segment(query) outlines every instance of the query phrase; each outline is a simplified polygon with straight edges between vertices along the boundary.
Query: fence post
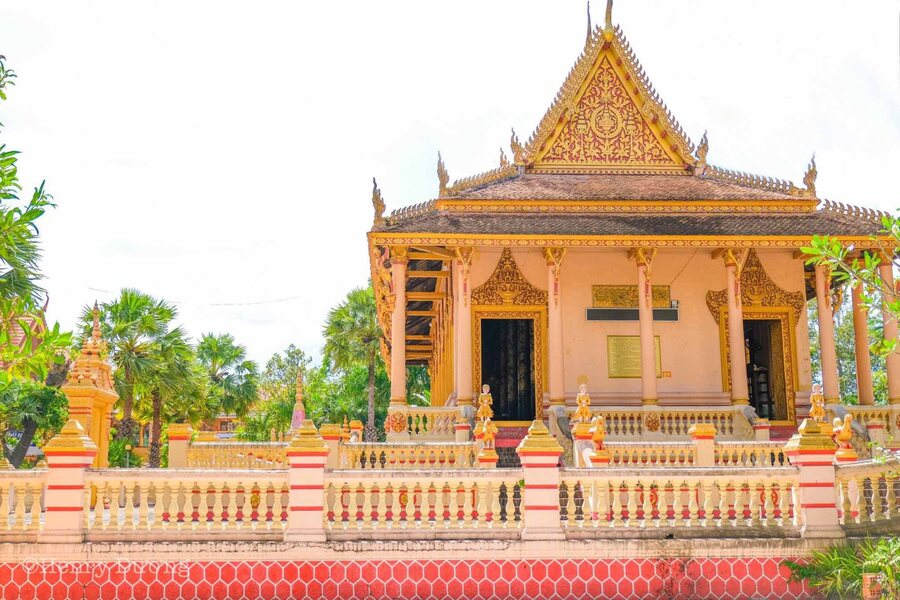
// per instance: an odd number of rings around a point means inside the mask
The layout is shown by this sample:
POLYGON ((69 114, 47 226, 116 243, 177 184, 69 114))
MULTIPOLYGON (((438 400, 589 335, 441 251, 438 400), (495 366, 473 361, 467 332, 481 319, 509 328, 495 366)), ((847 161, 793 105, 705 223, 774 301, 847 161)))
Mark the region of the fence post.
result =
POLYGON ((563 449, 541 420, 535 420, 529 428, 528 433, 516 449, 523 467, 525 484, 523 492, 524 524, 522 539, 533 540, 555 540, 566 539, 560 523, 559 502, 560 471, 558 465, 563 449))
POLYGON ((320 542, 326 539, 323 523, 324 497, 324 479, 325 467, 329 454, 329 448, 316 429, 312 421, 307 419, 302 424, 295 434, 287 448, 286 453, 290 466, 288 473, 289 497, 288 524, 285 533, 285 541, 297 541, 320 542))
POLYGON ((470 435, 471 427, 467 418, 461 415, 456 417, 454 425, 455 441, 460 443, 470 442, 470 435))
POLYGON ((91 466, 98 451, 98 447, 86 433, 80 423, 74 419, 70 419, 58 434, 45 445, 43 449, 48 465, 46 484, 44 527, 38 538, 43 542, 68 543, 81 543, 84 539, 85 469, 91 466))
POLYGON ((572 429, 573 443, 573 456, 576 467, 583 468, 592 466, 588 457, 594 452, 594 444, 592 440, 592 427, 590 422, 580 422, 573 425, 572 429))
POLYGON ((323 423, 320 429, 320 434, 328 449, 328 455, 326 463, 326 468, 331 469, 336 469, 346 465, 340 465, 340 449, 339 445, 341 438, 341 430, 340 425, 331 423, 323 423))
POLYGON ((844 538, 845 533, 839 522, 837 506, 836 473, 834 462, 836 446, 832 439, 822 431, 820 424, 811 419, 804 419, 797 432, 784 447, 784 453, 799 471, 797 493, 795 497, 795 508, 798 512, 801 525, 801 536, 805 538, 844 538))
POLYGON ((758 418, 753 423, 753 428, 756 441, 770 441, 770 432, 771 426, 769 420, 764 418, 758 418))
POLYGON ((708 423, 696 423, 689 428, 688 432, 691 436, 694 447, 695 457, 694 465, 700 467, 708 467, 715 466, 715 436, 717 432, 715 425, 708 423))
POLYGON ((173 423, 168 426, 167 432, 168 442, 168 468, 186 468, 188 465, 188 454, 192 431, 191 426, 186 423, 173 423))

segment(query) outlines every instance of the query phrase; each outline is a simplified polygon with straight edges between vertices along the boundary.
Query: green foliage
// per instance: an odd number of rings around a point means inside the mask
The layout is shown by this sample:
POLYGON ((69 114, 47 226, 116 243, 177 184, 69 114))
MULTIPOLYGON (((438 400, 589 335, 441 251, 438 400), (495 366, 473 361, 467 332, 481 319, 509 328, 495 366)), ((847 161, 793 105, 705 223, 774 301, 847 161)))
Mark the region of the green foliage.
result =
POLYGON ((885 598, 893 598, 900 597, 900 538, 880 538, 873 541, 869 540, 859 544, 835 545, 823 551, 814 551, 809 560, 802 562, 786 561, 782 563, 791 570, 790 581, 804 581, 830 599, 858 598, 861 592, 863 573, 880 573, 885 598))
POLYGON ((216 412, 227 414, 234 414, 240 417, 245 415, 258 396, 258 367, 254 362, 246 358, 246 348, 235 343, 234 337, 228 334, 204 334, 197 347, 197 358, 206 371, 209 379, 209 394, 211 403, 216 407, 216 412))
POLYGON ((32 441, 45 442, 63 426, 68 416, 68 402, 65 396, 59 389, 29 380, 15 380, 0 386, 0 437, 3 441, 3 452, 15 467, 21 464, 32 441))
MULTIPOLYGON (((282 354, 276 352, 268 361, 259 379, 259 394, 261 401, 242 421, 236 432, 237 438, 249 441, 268 441, 272 439, 283 439, 290 428, 296 396, 297 378, 298 371, 302 371, 307 390, 304 395, 308 398, 310 387, 314 392, 318 393, 314 374, 311 378, 310 367, 311 359, 300 349, 291 344, 282 354)), ((308 399, 304 402, 308 405, 308 399)))
POLYGON ((133 446, 130 450, 126 448, 133 443, 129 440, 121 438, 117 438, 110 441, 108 458, 110 467, 129 468, 136 468, 141 466, 142 462, 141 457, 134 453, 133 446))

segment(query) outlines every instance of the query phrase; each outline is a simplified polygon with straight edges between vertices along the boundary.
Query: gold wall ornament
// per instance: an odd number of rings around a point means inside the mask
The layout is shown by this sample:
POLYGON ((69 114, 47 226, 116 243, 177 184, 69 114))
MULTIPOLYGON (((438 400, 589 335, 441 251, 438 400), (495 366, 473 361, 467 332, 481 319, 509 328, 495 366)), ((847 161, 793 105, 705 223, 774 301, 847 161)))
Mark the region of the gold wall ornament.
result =
POLYGON ((651 432, 655 432, 659 431, 661 425, 660 416, 658 413, 654 412, 646 415, 644 421, 644 426, 647 431, 651 432))
POLYGON ((449 196, 448 186, 449 180, 449 175, 448 173, 440 152, 438 152, 437 172, 439 183, 439 197, 442 198, 449 196))
MULTIPOLYGON (((638 285, 592 285, 592 308, 639 308, 638 285)), ((671 297, 670 286, 655 285, 651 287, 652 308, 671 308, 671 297)))
POLYGON ((537 288, 527 281, 519 269, 512 255, 510 248, 505 247, 494 271, 487 281, 472 291, 472 303, 476 305, 495 306, 511 305, 528 306, 546 306, 548 302, 548 292, 537 288))
MULTIPOLYGON (((792 310, 794 321, 798 320, 806 305, 806 300, 803 292, 789 292, 778 286, 767 274, 756 252, 750 248, 740 274, 740 298, 742 305, 753 307, 788 307, 792 310)), ((727 307, 727 289, 716 291, 709 291, 706 295, 706 304, 717 324, 721 321, 722 307, 727 307)))
POLYGON ((386 205, 384 201, 380 190, 377 184, 375 177, 372 180, 373 185, 372 198, 372 202, 374 210, 374 216, 373 227, 379 227, 387 223, 384 214, 386 209, 386 205))

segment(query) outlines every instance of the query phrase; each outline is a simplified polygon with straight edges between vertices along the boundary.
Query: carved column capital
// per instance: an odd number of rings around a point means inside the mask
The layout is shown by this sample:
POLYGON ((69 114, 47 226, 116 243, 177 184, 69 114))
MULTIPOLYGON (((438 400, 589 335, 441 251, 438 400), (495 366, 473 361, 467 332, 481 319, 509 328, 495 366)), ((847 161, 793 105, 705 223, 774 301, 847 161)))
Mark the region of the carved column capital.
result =
POLYGON ((652 263, 657 253, 657 248, 647 247, 636 247, 629 250, 628 257, 636 262, 637 265, 646 267, 649 273, 652 263))
POLYGON ((408 262, 408 246, 393 245, 389 247, 389 255, 391 264, 404 264, 408 262))

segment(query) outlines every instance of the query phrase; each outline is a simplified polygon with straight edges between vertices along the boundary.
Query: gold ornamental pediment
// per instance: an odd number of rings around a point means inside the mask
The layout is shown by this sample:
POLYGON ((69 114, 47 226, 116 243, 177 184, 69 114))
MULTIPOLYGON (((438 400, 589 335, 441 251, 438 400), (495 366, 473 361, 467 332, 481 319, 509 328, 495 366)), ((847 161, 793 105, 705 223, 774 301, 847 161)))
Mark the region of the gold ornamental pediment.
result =
MULTIPOLYGON (((756 252, 750 249, 742 270, 740 279, 741 301, 745 307, 790 307, 795 323, 799 318, 806 305, 806 300, 803 292, 789 292, 778 286, 767 274, 756 252)), ((706 297, 706 303, 715 320, 718 324, 724 308, 728 302, 726 288, 719 291, 708 291, 706 297)))
POLYGON ((548 304, 548 292, 540 289, 529 283, 519 269, 513 257, 509 247, 504 247, 500 259, 494 271, 487 281, 472 291, 472 301, 473 305, 494 306, 542 306, 548 304))

